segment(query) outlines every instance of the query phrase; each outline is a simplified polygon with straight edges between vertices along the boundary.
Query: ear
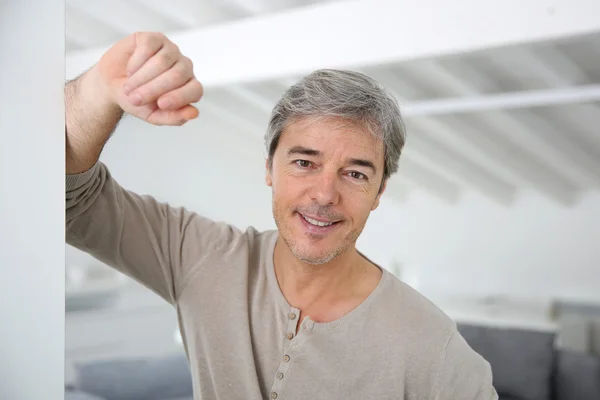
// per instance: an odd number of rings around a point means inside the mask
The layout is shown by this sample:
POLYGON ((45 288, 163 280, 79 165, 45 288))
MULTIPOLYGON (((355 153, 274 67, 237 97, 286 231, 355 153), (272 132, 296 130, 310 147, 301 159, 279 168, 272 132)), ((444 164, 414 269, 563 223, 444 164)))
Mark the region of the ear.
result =
POLYGON ((383 184, 380 191, 377 195, 373 204, 371 208, 371 211, 373 211, 379 206, 381 197, 385 191, 387 186, 387 178, 383 183, 383 184))
POLYGON ((271 169, 269 166, 269 159, 267 158, 265 162, 266 175, 265 176, 265 181, 267 185, 267 186, 271 187, 272 185, 271 169))

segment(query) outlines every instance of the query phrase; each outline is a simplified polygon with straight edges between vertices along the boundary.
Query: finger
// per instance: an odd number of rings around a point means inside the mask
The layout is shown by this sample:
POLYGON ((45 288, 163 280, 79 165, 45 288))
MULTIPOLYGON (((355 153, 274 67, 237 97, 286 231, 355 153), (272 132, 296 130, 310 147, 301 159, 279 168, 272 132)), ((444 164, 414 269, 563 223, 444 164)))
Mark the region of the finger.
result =
POLYGON ((197 79, 193 78, 184 85, 161 96, 157 101, 158 108, 162 110, 175 110, 183 107, 189 104, 198 102, 203 97, 203 86, 197 79))
MULTIPOLYGON (((126 95, 132 95, 134 90, 156 78, 173 67, 180 58, 178 51, 169 46, 165 46, 153 56, 149 59, 131 76, 125 81, 123 88, 126 95)), ((132 96, 130 99, 133 105, 140 105, 142 104, 140 99, 136 99, 136 96, 132 96)))
POLYGON ((126 69, 127 76, 131 76, 149 59, 162 49, 166 38, 161 34, 150 34, 141 32, 137 32, 132 35, 134 43, 134 49, 132 54, 128 61, 126 69))
POLYGON ((171 125, 178 126, 182 125, 190 120, 197 118, 199 114, 199 112, 197 108, 188 104, 187 106, 176 110, 165 110, 157 109, 148 116, 147 121, 155 125, 171 125))
POLYGON ((193 71, 190 59, 184 58, 178 61, 167 71, 150 81, 137 88, 128 95, 130 99, 138 95, 141 99, 136 105, 145 105, 155 101, 161 96, 177 89, 185 85, 193 76, 193 71))

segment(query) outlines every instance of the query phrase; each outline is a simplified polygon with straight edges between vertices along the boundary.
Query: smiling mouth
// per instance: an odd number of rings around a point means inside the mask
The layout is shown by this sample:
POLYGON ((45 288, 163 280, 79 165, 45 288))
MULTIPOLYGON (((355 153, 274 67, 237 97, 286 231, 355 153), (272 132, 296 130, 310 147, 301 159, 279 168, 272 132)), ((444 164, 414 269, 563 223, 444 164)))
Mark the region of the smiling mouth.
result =
POLYGON ((302 218, 310 224, 319 227, 328 227, 340 221, 333 221, 329 222, 321 221, 308 217, 302 214, 300 214, 302 218))

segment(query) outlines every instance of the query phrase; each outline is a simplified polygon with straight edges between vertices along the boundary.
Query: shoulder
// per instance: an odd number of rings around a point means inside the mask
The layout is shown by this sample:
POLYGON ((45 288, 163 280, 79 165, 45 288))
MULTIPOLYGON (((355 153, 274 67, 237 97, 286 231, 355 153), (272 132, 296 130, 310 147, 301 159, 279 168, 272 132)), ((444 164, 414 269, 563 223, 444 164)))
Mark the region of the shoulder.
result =
POLYGON ((382 288, 378 301, 380 312, 395 329, 401 329, 403 333, 430 343, 434 342, 445 345, 457 329, 454 321, 430 300, 413 288, 400 280, 391 273, 384 271, 385 283, 382 288))
POLYGON ((491 379, 491 369, 489 363, 473 350, 459 332, 456 323, 436 305, 419 292, 386 271, 387 277, 372 313, 377 320, 370 323, 378 323, 388 334, 379 339, 387 339, 392 341, 385 346, 409 360, 413 369, 424 373, 430 380, 428 385, 434 393, 453 393, 449 396, 433 397, 447 399, 478 398, 495 399, 491 379), (473 396, 464 396, 468 393, 473 396))
POLYGON ((450 341, 458 332, 456 323, 430 300, 416 290, 400 280, 391 273, 384 271, 383 281, 378 293, 371 306, 368 313, 369 325, 379 327, 376 331, 377 340, 386 342, 386 347, 395 349, 400 355, 410 358, 414 364, 426 368, 437 364, 444 353, 450 341))

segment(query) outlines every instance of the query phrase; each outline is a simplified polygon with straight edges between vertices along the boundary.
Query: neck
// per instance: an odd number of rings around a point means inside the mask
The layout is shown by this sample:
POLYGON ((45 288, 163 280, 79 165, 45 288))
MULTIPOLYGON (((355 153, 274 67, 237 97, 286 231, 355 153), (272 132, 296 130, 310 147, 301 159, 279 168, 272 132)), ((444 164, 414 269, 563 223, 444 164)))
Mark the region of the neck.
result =
POLYGON ((379 268, 374 265, 366 259, 353 247, 326 264, 314 265, 302 261, 295 257, 283 240, 278 239, 275 247, 274 258, 275 271, 280 288, 286 298, 290 304, 301 309, 306 309, 318 305, 331 303, 361 294, 368 279, 367 278, 379 273, 379 268))

